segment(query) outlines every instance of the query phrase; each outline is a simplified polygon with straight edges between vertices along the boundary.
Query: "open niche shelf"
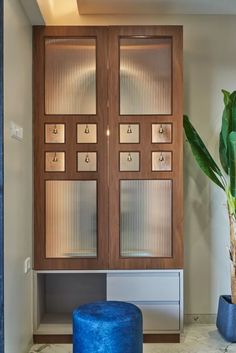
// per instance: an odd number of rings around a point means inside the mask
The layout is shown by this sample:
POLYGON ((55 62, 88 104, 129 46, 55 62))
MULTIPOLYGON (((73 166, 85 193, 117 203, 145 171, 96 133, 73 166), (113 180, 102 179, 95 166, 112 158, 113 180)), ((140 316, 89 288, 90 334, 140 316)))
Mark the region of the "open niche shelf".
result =
POLYGON ((89 302, 106 299, 106 274, 102 273, 96 274, 90 273, 86 274, 74 273, 62 273, 36 273, 34 279, 35 293, 34 310, 35 308, 34 334, 40 335, 59 334, 72 334, 72 313, 78 306, 89 302))

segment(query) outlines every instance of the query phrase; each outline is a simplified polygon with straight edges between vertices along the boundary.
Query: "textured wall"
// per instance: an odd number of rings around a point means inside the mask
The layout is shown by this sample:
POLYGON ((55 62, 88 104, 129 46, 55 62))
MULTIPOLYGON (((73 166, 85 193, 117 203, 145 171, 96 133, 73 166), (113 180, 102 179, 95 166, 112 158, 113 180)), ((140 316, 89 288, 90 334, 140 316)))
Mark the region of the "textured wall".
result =
POLYGON ((4 122, 5 126, 4 133, 5 185, 4 189, 5 195, 4 223, 5 227, 5 244, 4 248, 5 254, 5 353, 25 353, 32 338, 32 277, 31 273, 24 275, 24 259, 32 254, 32 67, 31 59, 32 55, 31 33, 32 29, 18 0, 6 0, 4 7, 4 122), (10 121, 13 121, 24 128, 24 141, 20 142, 10 138, 10 121))

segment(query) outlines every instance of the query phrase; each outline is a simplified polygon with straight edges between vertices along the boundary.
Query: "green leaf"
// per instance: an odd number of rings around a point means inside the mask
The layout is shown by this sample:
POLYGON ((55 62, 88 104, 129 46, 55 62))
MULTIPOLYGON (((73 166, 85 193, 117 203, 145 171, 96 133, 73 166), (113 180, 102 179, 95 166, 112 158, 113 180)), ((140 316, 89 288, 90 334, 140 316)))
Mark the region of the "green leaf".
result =
POLYGON ((224 96, 224 102, 225 106, 229 103, 230 99, 230 92, 227 91, 223 89, 221 90, 224 96))
POLYGON ((197 163, 204 173, 216 184, 224 190, 224 187, 220 180, 218 179, 217 175, 222 176, 222 174, 219 168, 216 163, 213 159, 206 147, 201 139, 199 135, 190 122, 188 117, 184 114, 184 128, 187 139, 189 141, 192 151, 197 163))
POLYGON ((231 131, 236 131, 236 91, 232 92, 234 93, 231 93, 230 97, 231 105, 232 123, 231 122, 232 128, 231 126, 231 131))
POLYGON ((228 140, 229 148, 229 159, 230 177, 230 190, 233 197, 235 197, 236 195, 236 132, 234 131, 232 131, 229 135, 229 142, 228 140))
POLYGON ((209 162, 209 165, 214 172, 215 172, 220 176, 222 176, 222 173, 220 169, 210 154, 206 147, 201 138, 191 123, 188 117, 189 116, 184 115, 184 121, 183 119, 185 133, 187 138, 191 145, 193 145, 193 144, 197 146, 203 151, 205 155, 205 159, 209 162))
POLYGON ((225 107, 225 108, 223 112, 222 119, 222 123, 220 135, 219 144, 219 153, 221 164, 227 175, 228 173, 229 164, 228 159, 228 136, 231 130, 230 122, 231 123, 230 119, 231 115, 231 110, 229 104, 225 107))

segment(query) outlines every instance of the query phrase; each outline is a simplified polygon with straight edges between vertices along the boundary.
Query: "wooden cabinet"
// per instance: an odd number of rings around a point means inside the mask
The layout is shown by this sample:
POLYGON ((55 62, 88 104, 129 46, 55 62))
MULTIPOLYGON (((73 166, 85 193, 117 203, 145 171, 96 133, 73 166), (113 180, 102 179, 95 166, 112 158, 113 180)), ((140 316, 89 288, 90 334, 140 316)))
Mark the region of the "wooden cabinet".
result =
POLYGON ((39 270, 54 269, 80 270, 97 269, 177 269, 183 267, 182 213, 182 26, 116 26, 112 27, 34 27, 34 140, 35 162, 35 254, 34 267, 39 270))
POLYGON ((35 225, 34 250, 35 288, 34 333, 36 342, 57 342, 60 334, 60 341, 68 342, 71 334, 71 313, 78 305, 95 300, 122 300, 132 302, 141 308, 144 319, 144 333, 149 334, 147 341, 177 341, 181 330, 183 314, 182 274, 183 260, 182 209, 182 26, 42 27, 36 26, 34 30, 34 150, 35 225), (164 338, 160 334, 170 335, 164 338))

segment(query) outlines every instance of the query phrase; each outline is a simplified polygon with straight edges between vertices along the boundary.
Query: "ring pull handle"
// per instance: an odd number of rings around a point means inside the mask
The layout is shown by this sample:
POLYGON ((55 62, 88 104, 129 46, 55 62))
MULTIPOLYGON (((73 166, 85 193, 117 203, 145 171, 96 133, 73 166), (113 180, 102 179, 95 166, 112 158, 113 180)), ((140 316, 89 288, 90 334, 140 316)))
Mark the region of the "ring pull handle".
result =
POLYGON ((53 163, 54 161, 54 163, 58 162, 57 154, 55 151, 54 156, 52 160, 53 163))
POLYGON ((132 158, 131 153, 128 153, 127 160, 128 162, 132 162, 132 158))
POLYGON ((159 158, 159 161, 162 162, 164 161, 164 157, 161 151, 159 158))
POLYGON ((52 134, 58 134, 58 132, 57 125, 55 124, 52 132, 54 133, 52 134))
POLYGON ((85 158, 85 163, 89 163, 90 161, 89 155, 87 154, 85 158))
POLYGON ((128 125, 127 132, 127 134, 131 134, 133 132, 131 126, 132 125, 128 125))
POLYGON ((162 124, 160 124, 159 131, 160 134, 163 134, 164 133, 164 129, 162 124))
POLYGON ((89 134, 90 132, 88 125, 86 123, 86 126, 84 132, 85 134, 89 134))

